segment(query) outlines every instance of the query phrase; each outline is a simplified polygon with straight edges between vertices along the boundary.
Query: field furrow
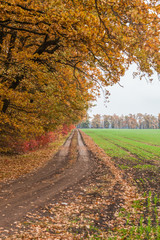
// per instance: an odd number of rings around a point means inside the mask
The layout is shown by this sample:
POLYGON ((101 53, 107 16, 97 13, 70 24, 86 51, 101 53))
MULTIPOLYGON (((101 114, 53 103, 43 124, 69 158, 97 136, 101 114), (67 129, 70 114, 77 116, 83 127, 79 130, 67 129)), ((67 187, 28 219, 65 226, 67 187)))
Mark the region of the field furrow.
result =
POLYGON ((136 183, 140 188, 148 191, 152 189, 152 190, 159 193, 160 183, 160 130, 150 130, 144 129, 146 130, 138 129, 135 130, 131 129, 85 129, 84 132, 90 136, 99 146, 105 150, 105 151, 112 159, 120 168, 126 170, 126 174, 128 172, 132 173, 136 183))
POLYGON ((114 164, 120 168, 126 177, 128 176, 132 178, 141 198, 134 201, 133 208, 131 211, 123 208, 118 215, 121 221, 125 220, 126 224, 125 228, 117 229, 111 233, 111 239, 151 239, 160 240, 160 168, 160 130, 152 130, 148 129, 142 130, 138 129, 134 130, 126 129, 83 129, 83 131, 93 139, 97 145, 98 145, 111 157, 114 164), (137 226, 135 214, 139 213, 138 214, 139 222, 137 226))

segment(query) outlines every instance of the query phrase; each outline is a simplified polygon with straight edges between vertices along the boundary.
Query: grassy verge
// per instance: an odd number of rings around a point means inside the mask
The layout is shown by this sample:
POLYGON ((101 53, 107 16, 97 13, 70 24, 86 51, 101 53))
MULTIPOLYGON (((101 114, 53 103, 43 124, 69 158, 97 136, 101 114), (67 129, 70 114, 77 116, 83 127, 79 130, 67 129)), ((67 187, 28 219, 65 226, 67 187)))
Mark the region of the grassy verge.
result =
POLYGON ((0 155, 0 181, 15 179, 25 174, 33 171, 36 170, 46 164, 58 150, 61 145, 63 144, 67 137, 68 136, 60 136, 55 142, 51 143, 44 147, 38 150, 30 152, 25 154, 13 155, 0 155))

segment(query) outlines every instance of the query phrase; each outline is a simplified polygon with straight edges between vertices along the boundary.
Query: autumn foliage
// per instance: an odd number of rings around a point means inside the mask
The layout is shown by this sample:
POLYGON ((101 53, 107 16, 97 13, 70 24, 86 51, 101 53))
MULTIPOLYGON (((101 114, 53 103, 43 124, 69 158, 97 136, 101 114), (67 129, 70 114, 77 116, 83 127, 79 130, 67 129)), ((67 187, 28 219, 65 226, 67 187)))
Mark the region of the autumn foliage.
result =
MULTIPOLYGON (((26 153, 30 151, 34 151, 47 145, 57 140, 58 140, 61 135, 64 136, 68 134, 71 130, 75 128, 75 127, 76 126, 72 125, 67 126, 65 123, 59 130, 55 130, 54 132, 49 132, 30 140, 26 141, 22 141, 22 139, 12 138, 8 143, 8 147, 7 145, 6 151, 10 151, 16 153, 26 153)), ((5 146, 2 148, 5 149, 5 146)))
POLYGON ((135 114, 123 115, 119 116, 115 114, 113 115, 105 115, 101 116, 100 114, 97 114, 93 116, 92 120, 87 119, 86 121, 82 121, 78 126, 80 128, 110 128, 129 129, 156 129, 160 128, 159 121, 160 123, 160 119, 152 115, 148 114, 144 114, 138 113, 139 114, 135 114))
POLYGON ((106 87, 119 81, 121 76, 125 73, 131 63, 135 62, 138 67, 138 72, 141 76, 146 75, 151 79, 153 72, 156 71, 160 74, 159 33, 160 26, 159 16, 160 6, 158 1, 152 0, 148 2, 141 0, 112 0, 108 1, 98 0, 58 0, 54 1, 48 0, 28 0, 24 1, 20 0, 0 1, 0 77, 0 147, 2 151, 4 143, 10 142, 11 138, 34 139, 58 128, 64 124, 70 125, 78 122, 82 119, 100 87, 106 87))

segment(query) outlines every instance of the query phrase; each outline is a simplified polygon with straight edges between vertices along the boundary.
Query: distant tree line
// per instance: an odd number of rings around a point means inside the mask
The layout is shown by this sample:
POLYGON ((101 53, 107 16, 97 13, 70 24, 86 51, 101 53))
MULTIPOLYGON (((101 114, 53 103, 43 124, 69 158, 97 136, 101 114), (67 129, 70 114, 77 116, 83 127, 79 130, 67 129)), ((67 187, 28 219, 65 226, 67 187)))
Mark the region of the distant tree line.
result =
POLYGON ((152 115, 148 114, 144 114, 138 113, 139 114, 135 114, 123 115, 119 116, 115 114, 113 115, 104 115, 102 116, 98 114, 94 115, 92 119, 90 121, 88 117, 78 125, 78 128, 110 128, 115 129, 113 128, 120 129, 156 129, 160 128, 160 114, 156 117, 152 115))

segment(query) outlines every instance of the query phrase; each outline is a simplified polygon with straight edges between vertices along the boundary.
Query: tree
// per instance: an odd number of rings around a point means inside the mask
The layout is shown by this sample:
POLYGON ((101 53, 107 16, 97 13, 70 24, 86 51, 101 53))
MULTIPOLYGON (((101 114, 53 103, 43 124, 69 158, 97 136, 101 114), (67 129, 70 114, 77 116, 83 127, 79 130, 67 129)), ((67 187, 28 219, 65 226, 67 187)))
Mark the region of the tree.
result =
POLYGON ((158 114, 158 127, 160 130, 160 114, 158 114))
POLYGON ((114 0, 108 2, 101 0, 59 0, 55 1, 45 0, 24 0, 0 1, 0 62, 1 66, 0 73, 0 133, 1 137, 12 136, 30 137, 55 128, 65 122, 78 122, 84 115, 100 86, 105 86, 112 85, 119 81, 132 62, 137 63, 139 70, 142 74, 146 74, 151 78, 153 71, 160 72, 159 55, 159 6, 158 1, 152 0, 148 2, 141 0, 122 0, 118 1, 114 0))
POLYGON ((90 121, 89 120, 90 118, 88 114, 86 114, 86 115, 82 121, 76 126, 79 128, 90 128, 90 121))
POLYGON ((90 127, 90 123, 89 120, 85 120, 87 121, 82 121, 80 125, 81 128, 89 128, 90 127))
POLYGON ((110 116, 109 115, 105 115, 103 116, 104 124, 104 128, 109 128, 110 126, 110 116))
POLYGON ((139 113, 137 115, 137 120, 139 128, 142 129, 143 127, 143 114, 139 113))
POLYGON ((128 128, 133 129, 135 129, 137 127, 137 123, 135 115, 129 114, 128 119, 128 128))
POLYGON ((94 115, 94 116, 91 123, 92 128, 101 128, 101 116, 98 114, 94 115))

